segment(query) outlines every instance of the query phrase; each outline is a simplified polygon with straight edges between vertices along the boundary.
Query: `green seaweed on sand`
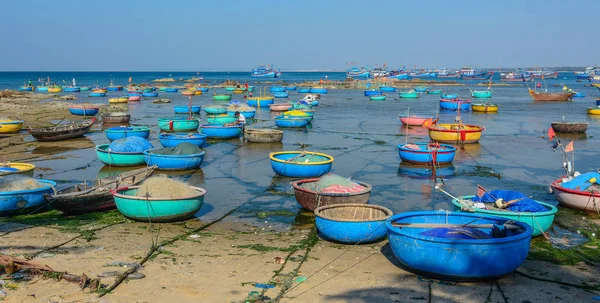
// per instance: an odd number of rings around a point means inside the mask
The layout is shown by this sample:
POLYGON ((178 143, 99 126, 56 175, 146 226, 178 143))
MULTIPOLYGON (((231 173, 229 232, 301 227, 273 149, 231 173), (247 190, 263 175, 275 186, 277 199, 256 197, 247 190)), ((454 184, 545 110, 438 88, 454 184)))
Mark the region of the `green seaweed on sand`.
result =
POLYGON ((501 179, 501 174, 499 173, 494 172, 494 170, 490 167, 476 165, 471 171, 464 171, 457 173, 457 176, 478 177, 493 177, 499 179, 501 179))
POLYGON ((274 216, 290 217, 294 217, 296 214, 290 211, 286 210, 276 210, 272 211, 261 211, 256 213, 256 215, 258 218, 263 219, 274 216))

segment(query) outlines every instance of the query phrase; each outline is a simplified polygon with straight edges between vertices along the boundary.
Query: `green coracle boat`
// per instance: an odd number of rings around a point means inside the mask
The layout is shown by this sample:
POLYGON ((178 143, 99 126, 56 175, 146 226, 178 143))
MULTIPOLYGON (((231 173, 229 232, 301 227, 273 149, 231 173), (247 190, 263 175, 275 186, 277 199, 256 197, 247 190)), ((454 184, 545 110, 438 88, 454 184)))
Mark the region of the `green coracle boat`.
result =
POLYGON ((174 132, 189 131, 193 131, 197 130, 201 122, 196 118, 188 119, 190 118, 158 118, 158 124, 161 131, 174 132))
POLYGON ((143 152, 135 152, 131 153, 127 152, 112 152, 108 150, 109 144, 104 144, 96 146, 96 153, 99 160, 106 165, 113 166, 136 166, 145 164, 145 158, 143 152))
POLYGON ((175 199, 156 197, 140 197, 136 196, 139 187, 135 186, 118 190, 112 191, 115 203, 118 209, 124 216, 133 220, 145 222, 172 222, 185 220, 191 218, 199 211, 203 204, 206 190, 198 187, 190 187, 198 192, 197 194, 187 197, 175 199))
POLYGON ((234 116, 230 116, 226 114, 222 115, 212 116, 207 116, 206 118, 209 124, 218 124, 225 125, 223 124, 233 123, 237 121, 237 118, 234 116))
POLYGON ((492 91, 488 90, 484 90, 486 91, 471 91, 471 94, 473 98, 491 98, 492 96, 492 91))
POLYGON ((438 90, 427 90, 427 94, 441 94, 442 92, 442 90, 440 89, 436 89, 438 90))
MULTIPOLYGON (((515 212, 504 210, 493 210, 472 208, 477 213, 496 216, 505 218, 526 223, 533 228, 533 232, 532 237, 540 236, 543 232, 547 232, 551 226, 555 217, 556 212, 558 211, 556 207, 550 204, 536 200, 535 201, 548 209, 548 211, 542 212, 515 212)), ((453 199, 452 202, 459 211, 464 206, 455 199, 453 199)), ((459 199, 466 200, 470 200, 475 196, 471 195, 469 196, 465 196, 459 197, 459 199)))
POLYGON ((386 100, 386 95, 374 95, 369 97, 371 101, 382 101, 386 100))
POLYGON ((232 97, 232 95, 228 94, 217 94, 213 95, 213 100, 216 101, 230 101, 232 97))
POLYGON ((418 98, 418 92, 414 90, 409 90, 411 91, 399 92, 399 97, 402 98, 418 98))

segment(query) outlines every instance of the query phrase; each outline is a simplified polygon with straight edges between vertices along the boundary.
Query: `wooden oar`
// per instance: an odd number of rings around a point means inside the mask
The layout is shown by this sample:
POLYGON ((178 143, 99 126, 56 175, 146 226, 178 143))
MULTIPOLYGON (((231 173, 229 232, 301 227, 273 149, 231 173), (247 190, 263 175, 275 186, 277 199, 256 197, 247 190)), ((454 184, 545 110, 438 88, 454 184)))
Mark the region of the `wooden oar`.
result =
MULTIPOLYGON (((393 221, 392 226, 396 227, 405 228, 485 228, 492 228, 495 224, 471 224, 467 225, 461 224, 453 224, 431 223, 394 223, 393 221)), ((517 225, 511 224, 504 224, 503 226, 510 230, 520 229, 521 227, 517 225)))

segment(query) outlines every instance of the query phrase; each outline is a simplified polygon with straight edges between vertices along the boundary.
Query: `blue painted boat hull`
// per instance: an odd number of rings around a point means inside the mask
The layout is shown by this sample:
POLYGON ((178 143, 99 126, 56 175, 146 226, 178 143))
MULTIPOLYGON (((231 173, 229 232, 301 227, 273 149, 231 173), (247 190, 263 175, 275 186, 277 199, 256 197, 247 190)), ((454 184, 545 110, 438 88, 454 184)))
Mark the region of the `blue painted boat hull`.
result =
POLYGON ((186 131, 194 131, 198 129, 200 123, 198 119, 186 119, 172 118, 174 119, 166 118, 158 118, 158 125, 162 132, 163 131, 177 132, 186 131))
POLYGON ((364 92, 364 96, 372 96, 381 95, 381 91, 371 90, 365 90, 364 92))
POLYGON ((95 108, 94 109, 88 108, 69 108, 69 112, 74 115, 85 116, 95 116, 99 111, 99 109, 95 108))
POLYGON ((107 91, 120 91, 124 88, 123 87, 117 86, 109 86, 105 89, 107 89, 107 91))
POLYGON ((184 142, 193 144, 199 147, 203 147, 206 141, 207 136, 204 134, 194 133, 196 134, 162 134, 158 137, 160 142, 163 147, 175 147, 179 144, 184 142))
POLYGON ((310 88, 303 88, 299 87, 298 89, 297 87, 297 92, 300 93, 310 93, 310 88))
POLYGON ((443 99, 454 99, 459 97, 455 94, 442 94, 440 97, 443 99))
POLYGON ((193 217, 199 211, 203 204, 206 191, 200 188, 192 188, 197 190, 198 194, 185 198, 177 199, 160 198, 160 197, 148 199, 144 197, 137 197, 136 193, 139 187, 130 187, 125 190, 121 190, 114 194, 114 200, 118 210, 126 217, 135 220, 143 222, 172 222, 185 220, 193 217))
POLYGON ((296 90, 297 88, 297 86, 286 86, 285 89, 289 91, 290 90, 296 90))
POLYGON ((52 194, 53 190, 52 187, 56 187, 56 182, 49 180, 37 179, 38 182, 44 183, 44 187, 31 190, 12 191, 6 192, 0 192, 0 216, 6 216, 26 213, 41 207, 46 202, 42 194, 52 194))
POLYGON ((21 86, 19 89, 19 91, 33 91, 33 87, 31 86, 21 86))
MULTIPOLYGON (((256 111, 239 111, 241 115, 242 115, 246 118, 254 118, 256 114, 256 111)), ((231 116, 233 116, 235 115, 235 111, 227 111, 227 114, 231 116)))
POLYGON ((283 87, 270 87, 270 91, 273 92, 285 92, 286 89, 283 87))
POLYGON ((450 239, 420 234, 432 228, 401 228, 393 226, 392 223, 466 224, 504 224, 508 219, 480 214, 460 213, 453 213, 445 211, 423 211, 421 212, 410 212, 395 215, 386 222, 389 243, 394 254, 403 267, 411 272, 431 278, 454 281, 469 281, 492 280, 502 277, 516 270, 524 261, 528 254, 531 240, 532 228, 523 222, 512 223, 521 227, 521 231, 508 231, 509 236, 503 238, 481 239, 450 239))
POLYGON ((325 88, 311 88, 310 91, 310 93, 327 94, 328 92, 329 91, 325 88))
POLYGON ((209 90, 210 89, 203 87, 199 87, 201 88, 197 88, 196 90, 204 92, 208 92, 209 90))
POLYGON ((207 106, 203 107, 204 111, 208 114, 213 115, 223 114, 227 113, 227 108, 225 107, 218 107, 207 106))
MULTIPOLYGON (((377 242, 384 240, 387 236, 387 229, 385 225, 386 219, 390 217, 377 220, 354 222, 334 220, 320 216, 320 211, 324 208, 320 207, 320 208, 315 209, 315 224, 322 238, 330 241, 347 244, 365 244, 377 242)), ((343 208, 345 205, 334 205, 333 208, 343 208)), ((386 209, 391 216, 392 212, 386 209)), ((326 206, 325 209, 330 208, 330 206, 326 206)), ((363 207, 368 208, 369 204, 363 207)))
POLYGON ((408 163, 424 165, 445 164, 451 163, 454 160, 456 152, 456 148, 451 145, 447 144, 439 144, 446 149, 440 149, 435 152, 435 156, 436 160, 434 164, 434 151, 426 149, 430 143, 424 142, 411 143, 418 146, 422 149, 416 150, 404 147, 404 144, 399 144, 398 149, 399 155, 402 161, 408 163))
POLYGON ((585 97, 585 94, 581 93, 575 93, 577 94, 573 94, 572 97, 575 98, 581 98, 585 97))
POLYGON ((385 87, 383 86, 378 89, 382 92, 396 92, 396 88, 394 87, 385 87))
MULTIPOLYGON (((456 102, 452 102, 444 101, 440 100, 439 107, 440 105, 440 109, 445 110, 449 110, 456 111, 458 108, 458 103, 456 102)), ((471 107, 471 103, 467 102, 465 103, 460 103, 461 111, 469 111, 471 107)))
POLYGON ((287 92, 276 92, 272 95, 276 98, 285 98, 289 97, 289 93, 287 92))
POLYGON ((328 162, 321 164, 308 164, 292 162, 284 162, 296 157, 302 152, 298 152, 296 153, 270 153, 270 161, 272 169, 279 175, 287 177, 304 178, 310 178, 319 177, 329 172, 331 169, 333 161, 333 157, 329 156, 327 157, 319 155, 314 156, 314 160, 323 160, 321 162, 328 162))
POLYGON ((109 128, 105 130, 105 134, 108 140, 112 142, 112 141, 129 137, 140 137, 148 140, 150 133, 150 127, 112 127, 114 128, 109 128))
POLYGON ((275 122, 276 126, 284 128, 299 128, 304 127, 310 122, 309 117, 300 117, 286 118, 282 116, 279 116, 275 118, 275 122))
POLYGON ((36 90, 40 92, 46 92, 48 91, 48 87, 37 87, 36 90))
POLYGON ((93 92, 89 94, 89 97, 105 97, 106 95, 106 93, 93 92))
POLYGON ((177 114, 187 114, 190 112, 190 108, 193 114, 200 114, 201 106, 191 106, 191 108, 188 106, 174 106, 174 112, 177 114))
POLYGON ((166 87, 165 92, 173 92, 171 93, 176 92, 178 91, 178 88, 167 88, 166 87))
POLYGON ((209 138, 224 139, 235 138, 239 137, 242 133, 241 127, 224 127, 223 125, 215 124, 207 124, 205 125, 201 125, 200 128, 201 132, 209 138))
POLYGON ((260 102, 260 107, 270 107, 268 106, 274 103, 274 98, 266 98, 264 99, 257 100, 255 99, 248 99, 247 101, 247 105, 250 106, 254 107, 258 107, 258 103, 260 102))
POLYGON ((145 164, 145 161, 143 152, 135 153, 125 153, 109 152, 108 149, 109 144, 105 144, 96 146, 96 154, 99 160, 106 165, 113 166, 136 166, 145 164))
POLYGON ((200 168, 205 156, 205 150, 198 154, 188 155, 167 155, 153 154, 152 151, 154 150, 149 150, 144 152, 145 157, 145 161, 148 166, 156 165, 159 170, 189 170, 196 169, 200 168))
POLYGON ((158 95, 158 93, 156 92, 146 92, 142 93, 142 96, 145 97, 157 97, 158 95))
POLYGON ((63 92, 80 92, 80 87, 64 87, 63 90, 63 92))

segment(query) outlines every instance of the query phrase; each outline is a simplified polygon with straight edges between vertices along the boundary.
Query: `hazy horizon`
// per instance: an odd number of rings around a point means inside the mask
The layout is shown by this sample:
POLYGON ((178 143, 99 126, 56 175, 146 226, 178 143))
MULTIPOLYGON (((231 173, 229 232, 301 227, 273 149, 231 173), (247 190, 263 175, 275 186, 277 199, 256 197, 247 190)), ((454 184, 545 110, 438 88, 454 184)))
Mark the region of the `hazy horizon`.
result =
POLYGON ((385 1, 299 1, 285 0, 273 2, 265 0, 216 2, 194 1, 178 1, 177 5, 157 0, 104 1, 96 2, 69 0, 54 2, 33 0, 4 2, 0 7, 6 14, 0 21, 0 26, 6 29, 4 47, 0 49, 0 71, 191 71, 218 71, 223 72, 248 71, 260 64, 270 64, 283 71, 344 71, 353 66, 382 66, 385 62, 389 68, 431 68, 471 66, 487 69, 541 66, 554 67, 580 67, 597 65, 595 52, 600 43, 590 37, 587 30, 564 16, 584 7, 591 12, 600 7, 600 2, 591 0, 565 2, 554 0, 510 1, 494 2, 468 0, 457 2, 435 0, 423 2, 385 1))

